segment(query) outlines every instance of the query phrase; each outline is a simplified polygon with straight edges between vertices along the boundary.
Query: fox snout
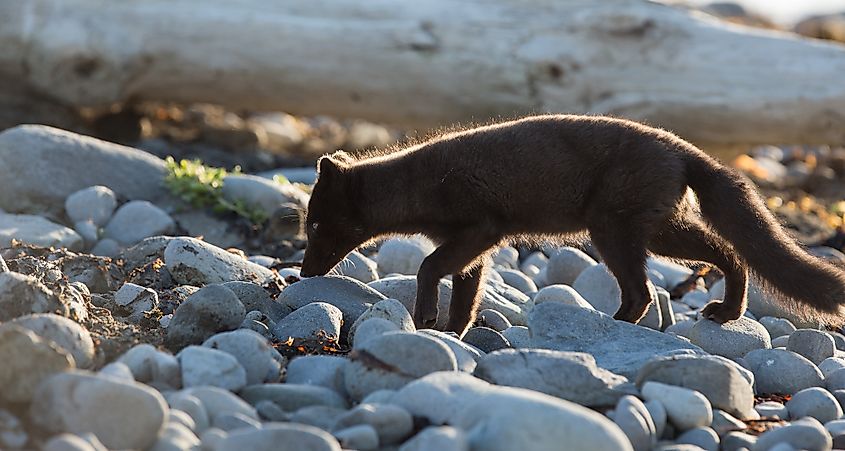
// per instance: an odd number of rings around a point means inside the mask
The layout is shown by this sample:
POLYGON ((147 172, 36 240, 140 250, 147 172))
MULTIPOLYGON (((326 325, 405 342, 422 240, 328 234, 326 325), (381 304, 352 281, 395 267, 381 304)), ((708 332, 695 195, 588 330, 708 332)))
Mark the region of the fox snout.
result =
POLYGON ((310 277, 326 275, 342 258, 338 258, 336 252, 332 252, 327 255, 324 253, 318 253, 313 250, 309 251, 307 247, 300 271, 300 277, 310 277))
POLYGON ((310 263, 314 260, 309 260, 307 257, 303 259, 303 263, 300 270, 300 277, 309 277, 322 276, 328 273, 328 269, 322 270, 312 263, 310 263))

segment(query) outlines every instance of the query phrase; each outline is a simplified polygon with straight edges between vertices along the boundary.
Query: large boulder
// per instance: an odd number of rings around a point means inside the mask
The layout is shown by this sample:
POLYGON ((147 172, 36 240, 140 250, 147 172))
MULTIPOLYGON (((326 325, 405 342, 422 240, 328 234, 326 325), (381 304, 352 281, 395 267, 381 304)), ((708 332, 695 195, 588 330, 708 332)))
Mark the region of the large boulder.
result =
POLYGON ((610 316, 595 310, 591 310, 556 302, 545 302, 535 307, 529 315, 528 326, 531 332, 531 347, 565 351, 585 352, 594 356, 598 366, 630 379, 634 377, 642 366, 654 357, 660 355, 703 353, 700 348, 680 338, 626 322, 616 321, 610 316))
POLYGON ((42 125, 22 125, 3 131, 0 135, 0 208, 9 212, 48 214, 60 216, 64 209, 65 200, 69 195, 89 186, 100 185, 108 187, 121 197, 129 199, 141 199, 153 201, 168 196, 162 182, 166 172, 165 164, 161 159, 142 151, 42 125))

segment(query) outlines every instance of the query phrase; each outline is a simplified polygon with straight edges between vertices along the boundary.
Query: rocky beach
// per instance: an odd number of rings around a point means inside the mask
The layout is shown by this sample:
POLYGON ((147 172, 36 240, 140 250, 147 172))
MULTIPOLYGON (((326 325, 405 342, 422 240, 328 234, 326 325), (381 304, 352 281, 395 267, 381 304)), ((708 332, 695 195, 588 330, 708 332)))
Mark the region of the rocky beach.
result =
MULTIPOLYGON (((495 253, 476 322, 462 338, 438 330, 447 320, 442 313, 435 329, 416 330, 412 320, 418 267, 434 246, 422 237, 393 238, 349 254, 328 276, 300 279, 298 269, 305 245, 299 225, 315 175, 311 168, 271 170, 258 164, 256 175, 187 161, 165 160, 148 152, 44 126, 19 126, 0 133, 0 244, 0 399, 0 447, 7 449, 84 450, 119 449, 178 450, 280 449, 287 450, 483 450, 566 449, 704 450, 825 449, 845 446, 845 336, 808 316, 778 306, 764 289, 752 285, 746 317, 723 325, 697 317, 701 306, 724 295, 721 276, 707 265, 686 266, 656 258, 649 259, 649 277, 659 299, 638 326, 611 319, 621 300, 617 283, 591 247, 502 247, 495 253)), ((834 195, 843 182, 843 148, 757 147, 733 161, 765 191, 769 205, 815 253, 841 266, 845 259, 837 247, 844 213, 834 195)), ((397 132, 368 124, 367 145, 381 145, 397 132)), ((452 286, 448 277, 440 282, 440 312, 447 312, 452 286)), ((331 127, 349 137, 348 124, 331 127)))

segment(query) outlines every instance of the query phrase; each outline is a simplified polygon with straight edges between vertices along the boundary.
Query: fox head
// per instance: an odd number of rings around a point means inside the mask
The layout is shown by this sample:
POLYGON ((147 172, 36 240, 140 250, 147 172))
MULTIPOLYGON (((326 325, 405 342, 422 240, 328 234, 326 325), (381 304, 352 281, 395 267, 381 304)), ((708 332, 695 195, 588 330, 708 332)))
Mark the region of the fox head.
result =
POLYGON ((365 234, 360 213, 355 202, 357 195, 354 191, 353 175, 351 169, 351 159, 342 151, 328 156, 321 157, 318 161, 318 178, 309 202, 305 225, 308 241, 301 269, 301 276, 308 277, 326 274, 350 252, 370 238, 365 234))

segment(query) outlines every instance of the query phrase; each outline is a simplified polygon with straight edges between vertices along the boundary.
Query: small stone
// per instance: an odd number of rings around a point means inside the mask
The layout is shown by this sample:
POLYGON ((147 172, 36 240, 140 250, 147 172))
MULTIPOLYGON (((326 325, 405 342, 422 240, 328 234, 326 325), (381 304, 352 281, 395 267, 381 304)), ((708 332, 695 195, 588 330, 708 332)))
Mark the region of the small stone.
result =
POLYGON ((697 291, 691 291, 684 294, 680 301, 681 303, 686 305, 693 309, 700 309, 704 307, 710 300, 710 296, 707 292, 697 291))
POLYGON ((597 407, 613 405, 624 395, 633 391, 626 378, 597 367, 595 361, 591 355, 585 353, 565 352, 537 349, 527 349, 521 350, 505 349, 494 352, 482 357, 474 373, 476 377, 494 384, 530 389, 590 407, 597 407))
POLYGON ((251 331, 237 330, 230 332, 218 333, 206 340, 202 346, 226 352, 237 360, 246 371, 246 384, 255 384, 263 382, 278 382, 281 369, 280 360, 284 359, 272 348, 266 339, 260 335, 251 331))
POLYGON ((614 314, 621 305, 621 291, 615 278, 610 272, 605 264, 601 263, 587 268, 583 271, 573 283, 572 286, 585 300, 597 310, 610 315, 614 314))
POLYGON ((829 433, 833 439, 833 445, 834 449, 842 449, 845 442, 845 420, 836 420, 825 423, 825 428, 829 433))
POLYGON ((722 409, 741 418, 748 418, 753 416, 754 396, 752 385, 745 377, 737 364, 727 359, 718 356, 676 355, 678 356, 657 357, 645 364, 639 372, 636 379, 637 386, 641 386, 648 381, 652 381, 686 388, 697 391, 705 396, 715 408, 722 409))
POLYGON ((273 329, 273 334, 279 339, 283 341, 293 338, 295 340, 317 339, 321 334, 338 339, 340 336, 343 313, 336 306, 322 302, 314 302, 301 307, 279 321, 273 329))
POLYGON ((243 305, 234 293, 229 289, 221 285, 208 285, 188 297, 176 310, 167 330, 166 344, 170 349, 177 350, 192 344, 200 344, 216 333, 235 329, 242 323, 246 313, 243 305))
POLYGON ((364 283, 368 283, 378 279, 377 264, 376 262, 357 251, 352 251, 332 270, 339 275, 350 277, 364 283))
POLYGON ((402 407, 407 410, 415 417, 424 418, 432 424, 440 425, 453 423, 456 417, 466 405, 489 391, 494 390, 495 386, 466 373, 447 371, 440 371, 429 374, 406 385, 394 393, 390 400, 391 403, 402 407))
POLYGON ((277 302, 271 297, 269 292, 256 283, 240 281, 230 281, 222 284, 223 286, 232 290, 244 306, 246 312, 258 311, 264 314, 273 322, 278 322, 291 311, 277 302))
POLYGON ((532 276, 537 273, 529 270, 531 267, 536 271, 545 268, 548 264, 549 258, 542 252, 536 251, 533 252, 524 259, 520 265, 520 270, 527 275, 532 276))
POLYGON ((469 442, 465 434, 462 430, 449 426, 431 426, 424 429, 402 444, 398 451, 427 451, 431 450, 446 451, 470 451, 469 442))
POLYGON ((771 348, 771 340, 767 331, 762 325, 755 321, 747 318, 742 317, 737 320, 722 324, 705 319, 699 320, 692 328, 689 333, 690 340, 707 352, 730 358, 742 357, 754 350, 771 348))
POLYGON ((261 422, 241 413, 222 413, 212 418, 212 426, 227 432, 238 429, 247 428, 256 430, 261 428, 261 422))
POLYGON ((224 431, 217 428, 208 428, 199 435, 201 443, 203 449, 219 450, 221 445, 226 437, 228 437, 228 433, 224 431))
POLYGON ((583 271, 598 264, 594 259, 582 251, 578 249, 570 247, 563 247, 553 253, 546 267, 546 281, 550 284, 559 284, 572 285, 583 271))
POLYGON ((789 420, 789 412, 786 406, 779 402, 771 401, 765 401, 755 406, 755 409, 761 417, 768 418, 776 418, 784 420, 789 420))
POLYGON ((481 359, 484 353, 474 346, 458 339, 454 336, 446 333, 430 329, 422 329, 417 333, 428 335, 437 339, 448 346, 454 354, 460 371, 471 372, 477 367, 477 361, 481 359))
POLYGON ((808 387, 819 386, 823 385, 823 376, 819 369, 810 361, 796 353, 786 350, 770 349, 760 349, 748 353, 744 358, 750 370, 754 373, 756 392, 760 394, 780 393, 785 394, 793 394, 808 387))
POLYGON ((7 449, 22 449, 30 439, 22 421, 16 416, 9 411, 4 409, 0 409, 0 447, 7 449))
POLYGON ((730 451, 751 450, 758 437, 742 432, 731 432, 722 437, 721 442, 721 446, 724 451, 730 451))
POLYGON ((148 451, 173 451, 196 448, 200 446, 201 442, 199 438, 189 429, 183 425, 178 423, 169 421, 165 426, 154 446, 148 451))
POLYGON ((345 394, 345 387, 343 370, 348 361, 346 358, 336 356, 320 355, 308 355, 295 358, 291 360, 286 369, 286 382, 293 384, 300 384, 320 386, 328 388, 340 394, 345 394))
POLYGON ((292 412, 305 407, 319 405, 344 409, 348 407, 346 400, 336 392, 327 388, 319 386, 287 383, 268 383, 248 386, 240 391, 241 398, 254 405, 263 400, 268 400, 274 402, 285 411, 292 412))
POLYGON ((805 357, 813 363, 818 364, 825 359, 833 356, 836 349, 834 340, 831 336, 821 331, 813 329, 799 329, 790 334, 786 349, 797 353, 805 357))
POLYGON ((594 310, 593 306, 582 297, 572 286, 556 284, 544 287, 536 293, 533 299, 535 306, 545 302, 560 302, 569 305, 577 306, 583 308, 594 310))
POLYGON ((64 204, 66 213, 72 222, 90 221, 97 226, 104 226, 111 217, 117 205, 117 196, 110 188, 98 185, 82 189, 73 193, 67 197, 64 204))
POLYGON ((105 377, 99 377, 83 371, 58 373, 42 382, 35 393, 30 410, 30 417, 33 422, 48 431, 56 433, 64 432, 73 433, 92 432, 110 449, 145 449, 154 443, 165 422, 167 414, 167 404, 157 391, 143 384, 105 377))
MULTIPOLYGON (((347 412, 346 408, 341 408, 323 405, 313 405, 298 409, 290 415, 289 421, 314 426, 326 430, 332 430, 338 418, 347 412)), ((263 402, 271 402, 269 401, 260 401, 263 402)))
POLYGON ((95 348, 93 340, 89 332, 78 323, 62 316, 48 313, 26 315, 13 319, 10 323, 30 330, 41 338, 51 341, 72 355, 77 368, 86 369, 92 365, 95 353, 95 348))
POLYGON ((792 446, 796 449, 815 450, 828 450, 832 448, 832 438, 820 423, 815 418, 807 417, 792 422, 792 423, 782 427, 770 430, 759 436, 751 451, 761 451, 773 449, 775 445, 785 443, 792 446))
POLYGON ((187 388, 199 386, 214 386, 233 391, 237 391, 246 386, 246 371, 236 358, 225 352, 200 346, 188 346, 180 351, 176 356, 180 363, 181 369, 182 385, 187 388))
POLYGON ((0 367, 0 400, 19 403, 30 401, 41 382, 58 373, 72 369, 74 365, 73 357, 69 353, 52 342, 43 339, 28 329, 12 324, 0 324, 0 362, 4 362, 0 367))
POLYGON ((1 254, 0 257, 0 273, 8 272, 10 271, 5 261, 2 256, 1 254))
POLYGON ((696 391, 655 382, 646 382, 641 389, 643 397, 649 401, 655 400, 661 403, 666 410, 669 420, 682 431, 711 424, 712 420, 712 411, 710 403, 704 396, 696 391))
POLYGON ((175 411, 178 417, 179 413, 184 413, 189 416, 190 422, 194 425, 191 429, 196 432, 200 433, 207 429, 210 425, 210 419, 204 405, 197 397, 184 393, 179 393, 169 397, 168 402, 171 408, 171 416, 175 411))
POLYGON ((396 324, 388 320, 381 318, 370 318, 360 323, 356 330, 356 334, 354 335, 353 348, 358 348, 363 343, 377 336, 379 336, 385 333, 400 330, 396 324))
POLYGON ((383 389, 371 393, 361 400, 360 404, 391 404, 393 397, 396 392, 395 390, 383 389))
POLYGON ((337 430, 364 424, 371 426, 376 430, 380 445, 389 445, 399 443, 411 434, 414 428, 414 422, 410 413, 399 406, 388 404, 360 404, 338 418, 334 428, 337 430))
POLYGON ((472 448, 488 451, 509 451, 523 449, 529 444, 531 449, 542 450, 565 449, 575 451, 600 450, 631 450, 630 441, 615 424, 601 414, 573 403, 529 390, 506 387, 499 387, 467 402, 455 418, 452 425, 469 432, 472 448))
POLYGON ((126 203, 117 210, 106 225, 103 232, 104 238, 110 238, 124 245, 133 245, 148 237, 171 234, 175 229, 175 221, 164 211, 148 201, 137 200, 126 203))
POLYGON ((530 332, 527 326, 512 326, 502 331, 502 335, 511 343, 511 347, 516 348, 526 348, 530 347, 530 332))
MULTIPOLYGON (((181 400, 182 397, 189 396, 197 399, 201 402, 207 413, 209 419, 226 412, 234 413, 236 412, 244 414, 255 419, 259 418, 255 408, 236 395, 227 390, 213 386, 199 386, 184 389, 171 395, 177 400, 181 400)), ((180 403, 174 402, 173 407, 185 410, 180 403)))
POLYGON ((286 422, 290 421, 290 415, 273 402, 268 400, 264 400, 256 403, 255 406, 257 412, 262 420, 271 421, 286 422))
POLYGON ((787 349, 788 344, 789 340, 789 336, 787 335, 782 335, 784 336, 777 337, 772 340, 772 348, 778 348, 787 349))
POLYGON ((493 264, 504 268, 513 269, 517 268, 519 264, 519 251, 513 247, 509 246, 501 246, 492 255, 493 264))
POLYGON ((116 361, 126 364, 136 381, 159 387, 167 387, 173 389, 181 387, 181 370, 179 362, 176 357, 168 353, 163 352, 148 344, 140 344, 132 347, 116 361))
POLYGON ((661 403, 656 400, 648 401, 644 403, 655 426, 656 434, 657 437, 662 437, 667 426, 667 412, 661 403))
POLYGON ((89 221, 83 221, 74 223, 73 229, 82 237, 84 241, 87 246, 91 246, 95 244, 98 240, 99 232, 97 226, 93 222, 89 221))
POLYGON ((372 426, 366 424, 362 424, 335 431, 333 434, 343 448, 363 451, 376 450, 379 446, 379 438, 375 430, 372 426))
POLYGON ((515 269, 498 269, 497 271, 500 275, 505 283, 510 286, 513 287, 526 294, 536 292, 538 288, 533 280, 520 271, 515 269))
POLYGON ((501 349, 509 348, 510 344, 499 332, 487 327, 473 327, 467 331, 462 339, 463 341, 476 347, 485 353, 489 353, 501 349))
POLYGON ((294 204, 301 207, 307 204, 307 194, 292 184, 284 184, 253 175, 245 174, 227 175, 223 182, 222 191, 223 197, 231 202, 242 202, 254 208, 262 210, 269 215, 286 204, 294 204))
POLYGON ((772 338, 773 339, 782 336, 787 336, 796 331, 796 327, 787 319, 768 316, 763 316, 759 321, 767 330, 772 338))
POLYGON ((121 247, 119 243, 111 238, 105 238, 100 240, 91 248, 90 253, 97 256, 110 257, 115 257, 119 255, 121 251, 121 247))
POLYGON ((835 357, 829 357, 821 362, 818 366, 825 378, 835 371, 840 369, 845 368, 845 358, 835 357))
POLYGON ((164 251, 164 259, 166 266, 174 281, 181 284, 196 286, 234 281, 243 281, 261 284, 275 278, 274 273, 270 270, 217 247, 194 238, 184 237, 170 239, 164 251))
POLYGON ((434 338, 422 334, 403 332, 389 332, 366 341, 350 355, 352 360, 346 367, 344 373, 346 389, 353 399, 359 400, 371 392, 381 389, 398 389, 413 380, 435 371, 457 371, 457 363, 453 352, 445 344, 434 338))
POLYGON ((837 332, 831 331, 826 331, 834 340, 836 347, 837 351, 845 351, 845 335, 837 332))
POLYGON ((72 251, 82 251, 84 243, 83 238, 74 230, 50 221, 40 216, 19 214, 1 214, 0 219, 0 248, 10 248, 12 240, 41 247, 47 247, 66 248, 72 251))
POLYGON ((496 331, 501 332, 512 326, 506 317, 496 310, 488 309, 484 309, 480 311, 479 310, 477 320, 481 326, 487 327, 496 331))
POLYGON ((107 376, 133 382, 135 381, 131 371, 127 365, 121 362, 113 362, 108 364, 101 368, 98 372, 99 375, 107 376))
POLYGON ((379 271, 384 274, 391 273, 395 273, 409 275, 413 275, 417 273, 422 262, 427 255, 434 251, 434 245, 428 240, 419 236, 409 238, 393 238, 385 241, 380 247, 376 259, 379 271))
POLYGON ((197 425, 193 418, 186 412, 182 410, 171 408, 168 415, 168 422, 177 423, 182 425, 192 431, 197 431, 197 425))
POLYGON ((142 286, 126 282, 114 295, 114 300, 117 305, 127 308, 131 312, 126 316, 130 322, 137 324, 144 318, 144 313, 152 310, 158 307, 159 299, 156 291, 142 286))
POLYGON ((827 375, 824 382, 824 386, 831 391, 841 390, 845 389, 845 370, 840 369, 832 372, 827 375))
POLYGON ((280 444, 285 444, 285 449, 296 450, 321 451, 342 451, 336 439, 323 430, 308 425, 292 423, 269 423, 257 430, 248 429, 233 431, 216 443, 212 451, 239 450, 279 450, 280 444))
POLYGON ((688 338, 693 326, 697 323, 693 320, 684 320, 675 323, 675 324, 668 327, 663 331, 666 333, 688 338))
POLYGON ((105 450, 105 448, 94 448, 90 442, 78 435, 65 433, 53 436, 45 445, 44 443, 43 451, 98 451, 101 449, 105 450))
POLYGON ((614 411, 612 418, 629 439, 635 451, 642 451, 649 450, 656 444, 657 438, 656 428, 647 408, 639 399, 633 396, 628 395, 621 398, 614 411))
POLYGON ((349 342, 354 342, 355 332, 359 325, 368 319, 373 318, 381 318, 389 321, 393 323, 397 326, 397 330, 412 332, 416 330, 410 313, 400 301, 393 299, 386 299, 377 302, 372 305, 357 318, 350 328, 348 338, 349 342))
POLYGON ((823 423, 830 421, 839 419, 843 414, 843 410, 834 396, 828 391, 823 388, 817 387, 812 387, 800 391, 794 394, 786 404, 788 410, 791 418, 796 419, 807 417, 812 417, 823 423))
POLYGON ((676 438, 676 443, 681 444, 688 444, 697 446, 706 451, 719 451, 719 437, 714 430, 708 427, 699 427, 688 430, 676 438))
POLYGON ((665 330, 676 323, 674 311, 673 303, 670 299, 670 294, 664 289, 656 286, 657 304, 659 306, 660 320, 660 330, 665 330))
MULTIPOLYGON (((727 433, 733 431, 745 430, 748 426, 743 422, 732 415, 724 411, 717 409, 713 409, 713 421, 710 426, 716 433, 718 436, 722 436, 727 433)), ((755 419, 756 415, 754 415, 755 419)))
POLYGON ((687 280, 693 273, 693 271, 687 267, 662 258, 649 257, 647 261, 647 267, 660 273, 664 278, 666 282, 666 289, 671 290, 681 283, 687 280))

